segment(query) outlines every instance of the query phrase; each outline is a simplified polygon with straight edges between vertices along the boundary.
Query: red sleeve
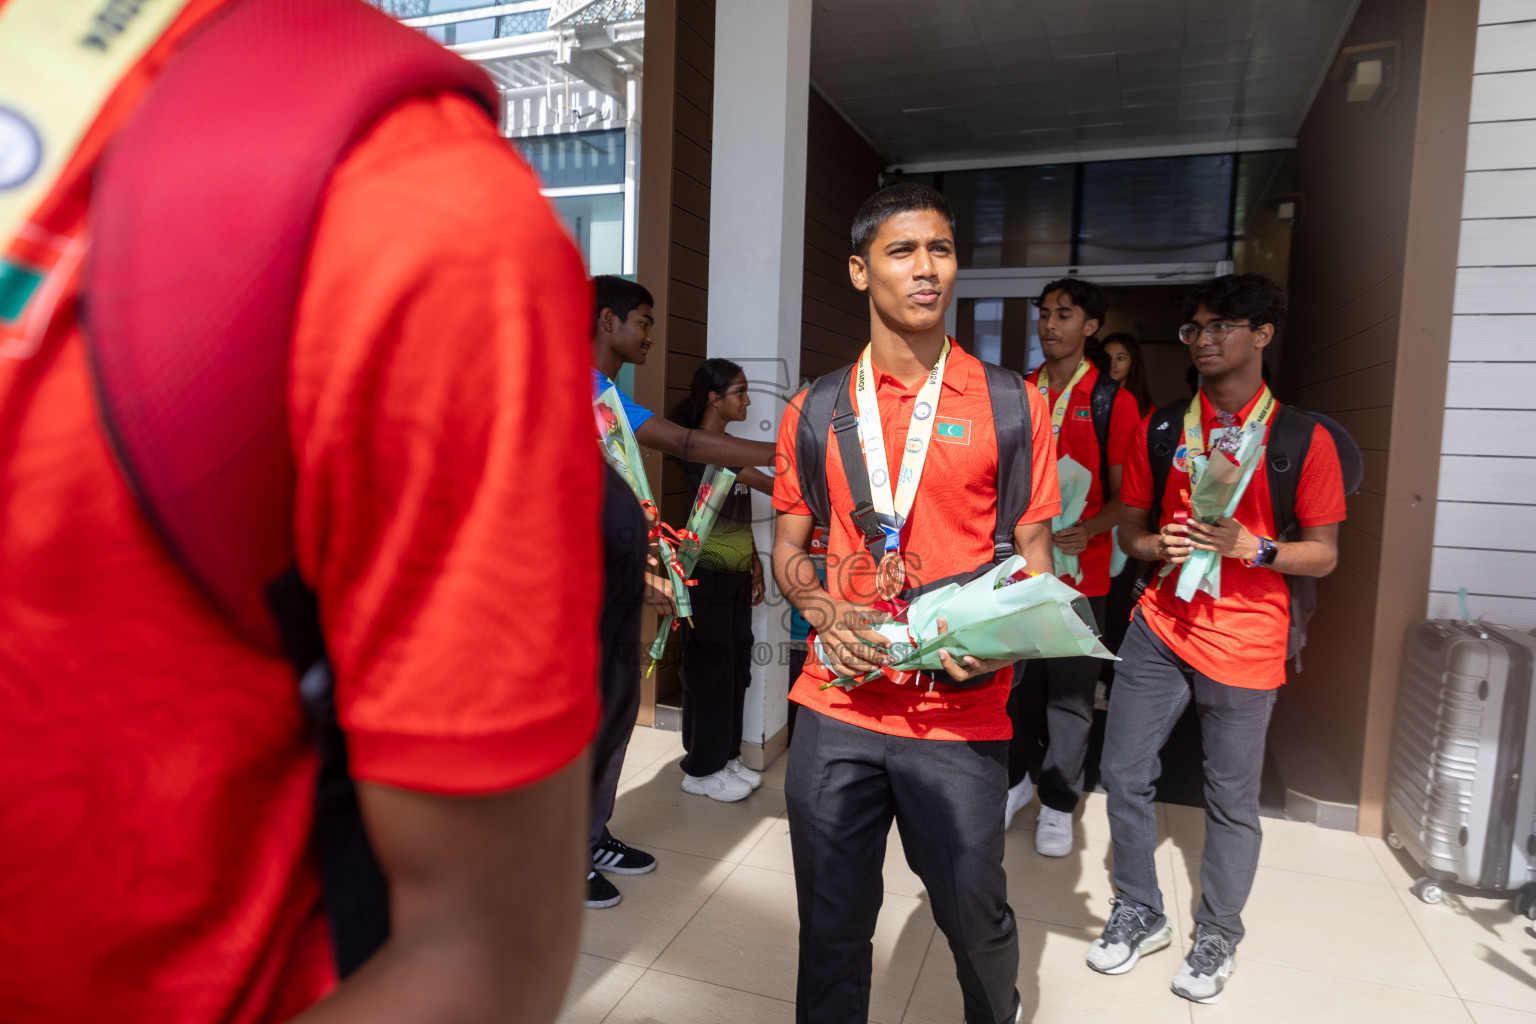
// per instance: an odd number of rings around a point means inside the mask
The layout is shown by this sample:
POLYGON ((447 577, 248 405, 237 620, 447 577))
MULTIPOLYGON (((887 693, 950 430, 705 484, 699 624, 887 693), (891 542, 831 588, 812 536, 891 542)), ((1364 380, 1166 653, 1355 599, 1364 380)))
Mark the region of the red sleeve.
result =
POLYGON ((810 516, 812 512, 803 500, 798 476, 795 448, 800 409, 807 392, 803 391, 788 402, 780 422, 775 458, 775 476, 772 500, 776 512, 810 516))
POLYGON ((1135 434, 1141 418, 1135 399, 1128 390, 1122 387, 1117 392, 1111 415, 1109 434, 1108 465, 1113 466, 1123 466, 1131 453, 1135 434))
POLYGON ((1152 413, 1138 422, 1130 439, 1129 456, 1124 464, 1120 499, 1125 505, 1142 509, 1150 509, 1152 505, 1152 482, 1147 443, 1147 435, 1152 413))
POLYGON ((1029 506, 1019 520, 1021 526, 1049 520, 1060 512, 1060 497, 1056 449, 1051 429, 1050 414, 1045 401, 1036 387, 1025 387, 1024 392, 1029 403, 1032 446, 1031 457, 1031 490, 1029 506))
POLYGON ((406 102, 381 121, 336 170, 319 219, 296 325, 290 395, 298 471, 296 526, 299 566, 317 594, 356 777, 428 792, 467 794, 501 791, 536 781, 569 764, 588 743, 596 722, 596 622, 602 590, 599 557, 600 467, 590 403, 589 294, 581 261, 529 172, 475 104, 457 95, 406 102))
POLYGON ((1331 434, 1319 423, 1315 428, 1298 486, 1296 511, 1298 524, 1303 527, 1314 527, 1343 521, 1346 517, 1346 506, 1341 469, 1336 447, 1331 434))

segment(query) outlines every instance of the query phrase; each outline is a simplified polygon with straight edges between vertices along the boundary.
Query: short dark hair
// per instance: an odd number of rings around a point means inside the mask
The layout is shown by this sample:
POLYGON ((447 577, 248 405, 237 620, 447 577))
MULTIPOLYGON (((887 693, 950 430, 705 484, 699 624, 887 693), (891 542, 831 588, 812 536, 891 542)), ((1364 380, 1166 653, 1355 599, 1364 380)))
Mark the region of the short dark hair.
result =
POLYGON ((1096 320, 1101 328, 1109 309, 1108 297, 1102 288, 1093 282, 1080 278, 1072 277, 1050 281, 1033 301, 1035 308, 1041 308, 1049 295, 1057 291, 1064 291, 1075 305, 1083 309, 1086 319, 1096 320))
POLYGON ((883 188, 866 198, 859 208, 853 220, 851 238, 853 254, 865 259, 881 225, 893 216, 910 211, 933 211, 945 216, 952 236, 955 231, 955 217, 952 207, 942 193, 928 185, 910 182, 899 182, 883 188))
POLYGON ((1278 333, 1286 318, 1288 305, 1287 294, 1281 286, 1266 275, 1251 273, 1240 275, 1227 275, 1216 278, 1192 290, 1184 300, 1183 314, 1186 321, 1191 320, 1201 305, 1220 317, 1226 319, 1244 319, 1257 326, 1272 324, 1278 333))
POLYGON ((620 321, 626 320, 632 311, 642 305, 655 305, 652 295, 645 287, 636 282, 613 275, 598 275, 593 278, 594 294, 593 329, 595 333, 603 309, 610 309, 620 321))

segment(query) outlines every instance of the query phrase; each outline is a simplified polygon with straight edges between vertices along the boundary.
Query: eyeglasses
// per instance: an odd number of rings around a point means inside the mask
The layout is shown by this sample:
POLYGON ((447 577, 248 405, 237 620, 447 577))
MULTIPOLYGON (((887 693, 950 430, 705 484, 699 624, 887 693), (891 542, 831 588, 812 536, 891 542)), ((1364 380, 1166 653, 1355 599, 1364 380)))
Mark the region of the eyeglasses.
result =
POLYGON ((1254 328, 1251 323, 1232 324, 1220 321, 1216 321, 1203 328, 1198 324, 1192 322, 1182 325, 1178 331, 1179 338, 1185 345, 1190 345, 1196 342, 1202 333, 1215 343, 1220 344, 1227 340, 1233 330, 1240 328, 1254 328))

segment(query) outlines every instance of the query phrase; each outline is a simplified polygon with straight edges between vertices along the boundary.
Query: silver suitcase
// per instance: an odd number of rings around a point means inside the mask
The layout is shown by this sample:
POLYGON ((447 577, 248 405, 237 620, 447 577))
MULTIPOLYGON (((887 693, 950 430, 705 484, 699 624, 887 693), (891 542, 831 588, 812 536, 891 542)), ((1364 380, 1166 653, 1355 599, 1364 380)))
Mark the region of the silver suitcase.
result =
POLYGON ((1529 914, 1536 899, 1536 702, 1532 698, 1533 665, 1536 661, 1536 636, 1501 626, 1456 620, 1427 620, 1412 627, 1405 640, 1387 796, 1388 843, 1404 851, 1425 871, 1414 890, 1425 903, 1440 902, 1443 882, 1517 893, 1516 908, 1529 914))

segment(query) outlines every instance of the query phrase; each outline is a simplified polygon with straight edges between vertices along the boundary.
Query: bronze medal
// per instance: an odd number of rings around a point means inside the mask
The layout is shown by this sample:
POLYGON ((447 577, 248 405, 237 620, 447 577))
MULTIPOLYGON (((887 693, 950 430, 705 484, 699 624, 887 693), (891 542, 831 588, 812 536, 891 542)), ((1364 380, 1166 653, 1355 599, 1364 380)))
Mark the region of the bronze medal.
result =
POLYGON ((905 588, 906 576, 903 562, 899 552, 887 552, 879 562, 876 573, 876 593, 883 600, 892 600, 905 588))

